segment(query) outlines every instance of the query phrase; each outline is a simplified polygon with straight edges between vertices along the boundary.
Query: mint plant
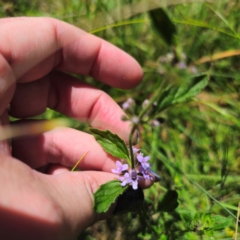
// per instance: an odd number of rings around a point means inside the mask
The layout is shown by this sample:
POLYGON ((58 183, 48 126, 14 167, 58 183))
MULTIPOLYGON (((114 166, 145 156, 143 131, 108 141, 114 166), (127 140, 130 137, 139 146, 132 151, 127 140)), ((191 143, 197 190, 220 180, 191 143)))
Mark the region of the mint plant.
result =
POLYGON ((129 169, 129 168, 128 164, 123 164, 119 161, 116 162, 117 166, 117 169, 112 169, 112 172, 120 175, 119 178, 121 182, 121 186, 132 185, 132 187, 135 191, 138 187, 138 181, 141 180, 147 179, 154 180, 154 176, 151 175, 151 171, 149 162, 147 161, 151 158, 149 156, 143 157, 143 153, 138 153, 139 149, 133 147, 134 159, 134 169, 129 169))
POLYGON ((134 160, 130 160, 131 157, 130 150, 126 145, 124 141, 118 136, 114 134, 109 131, 102 131, 97 129, 91 128, 90 130, 96 139, 100 144, 106 152, 117 158, 122 159, 116 161, 116 168, 111 171, 118 175, 119 181, 114 180, 102 185, 94 195, 94 210, 99 213, 107 211, 111 205, 130 185, 134 190, 138 190, 138 182, 141 180, 148 179, 157 181, 161 178, 155 174, 155 176, 150 168, 150 164, 148 162, 150 158, 149 156, 143 156, 139 149, 132 147, 133 159, 134 160), (130 163, 134 163, 130 166, 130 163))
MULTIPOLYGON (((116 168, 111 171, 118 175, 118 180, 111 181, 101 186, 94 194, 94 210, 99 213, 106 212, 117 199, 121 195, 130 187, 134 190, 139 189, 139 181, 149 179, 155 182, 160 180, 160 177, 155 173, 153 171, 149 162, 151 156, 144 156, 139 149, 133 146, 133 136, 139 125, 148 123, 157 126, 161 122, 157 120, 161 118, 160 113, 168 107, 188 100, 192 98, 202 90, 208 83, 208 75, 202 75, 197 77, 193 77, 182 82, 174 82, 167 84, 165 80, 161 83, 154 96, 149 100, 145 100, 142 105, 143 108, 139 114, 135 113, 136 103, 132 98, 127 99, 127 101, 123 103, 122 107, 125 110, 129 117, 123 117, 123 121, 131 121, 132 125, 132 129, 129 136, 128 147, 125 143, 119 136, 108 131, 103 131, 98 129, 90 128, 90 131, 98 142, 106 152, 117 158, 116 163, 116 168)), ((174 206, 178 206, 176 199, 174 199, 174 206)))

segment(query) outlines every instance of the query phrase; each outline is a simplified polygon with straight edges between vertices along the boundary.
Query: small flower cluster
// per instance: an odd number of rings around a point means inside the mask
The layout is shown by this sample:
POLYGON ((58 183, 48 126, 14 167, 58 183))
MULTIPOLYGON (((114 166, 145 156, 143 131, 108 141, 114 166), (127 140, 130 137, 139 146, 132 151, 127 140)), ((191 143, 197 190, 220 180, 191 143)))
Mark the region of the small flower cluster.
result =
POLYGON ((141 152, 140 154, 140 150, 134 147, 133 148, 133 152, 135 160, 135 167, 134 169, 130 169, 128 164, 124 163, 124 164, 119 161, 116 161, 117 168, 116 169, 112 169, 112 172, 119 175, 119 179, 121 182, 121 186, 132 185, 132 187, 135 191, 138 187, 138 181, 141 180, 147 179, 154 180, 154 176, 151 175, 152 169, 151 171, 150 164, 147 162, 150 160, 150 156, 145 156, 145 158, 141 152))
POLYGON ((167 71, 169 71, 167 67, 169 65, 174 66, 179 69, 184 70, 184 69, 191 73, 192 74, 196 74, 199 72, 196 66, 191 64, 192 65, 188 65, 187 62, 187 57, 183 52, 179 54, 175 53, 177 52, 175 51, 168 53, 165 55, 159 57, 159 66, 158 70, 161 75, 165 75, 167 71))
MULTIPOLYGON (((123 116, 123 120, 126 121, 126 120, 130 120, 133 124, 138 125, 140 124, 140 120, 139 119, 135 114, 136 103, 135 103, 134 99, 130 98, 128 98, 122 105, 123 110, 127 113, 129 117, 123 116)), ((142 122, 146 123, 145 119, 148 119, 150 126, 155 127, 157 127, 161 125, 164 121, 164 119, 163 118, 151 119, 149 120, 149 113, 155 108, 157 103, 155 102, 149 107, 149 111, 144 115, 143 120, 142 122)), ((144 109, 145 108, 150 104, 150 100, 149 99, 145 99, 142 104, 142 108, 144 109)))

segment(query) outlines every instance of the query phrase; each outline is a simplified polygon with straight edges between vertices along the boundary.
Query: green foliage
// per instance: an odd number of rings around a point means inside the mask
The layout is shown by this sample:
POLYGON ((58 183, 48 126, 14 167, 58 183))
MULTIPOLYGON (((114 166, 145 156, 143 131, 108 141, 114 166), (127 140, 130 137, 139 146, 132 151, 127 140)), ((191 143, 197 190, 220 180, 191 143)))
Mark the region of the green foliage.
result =
POLYGON ((114 203, 117 198, 120 195, 126 190, 128 186, 123 187, 121 186, 119 181, 115 180, 108 182, 105 184, 101 185, 99 189, 95 192, 94 197, 94 206, 93 208, 95 212, 99 213, 106 212, 110 207, 112 203, 114 203))
POLYGON ((168 107, 173 105, 187 101, 188 101, 192 98, 198 94, 207 86, 208 82, 208 76, 201 76, 193 78, 187 79, 183 81, 175 83, 176 84, 172 83, 162 90, 161 91, 156 102, 157 102, 157 105, 154 112, 158 113, 162 111, 168 107))
POLYGON ((179 23, 189 25, 201 27, 213 30, 218 32, 221 33, 228 35, 235 38, 240 39, 240 35, 235 33, 236 32, 228 31, 227 31, 221 28, 219 28, 216 26, 212 26, 207 23, 203 21, 199 21, 192 19, 187 19, 185 20, 175 20, 176 23, 179 23))
POLYGON ((206 234, 209 236, 213 236, 214 231, 221 230, 227 227, 232 223, 232 219, 230 218, 225 217, 217 215, 212 215, 212 213, 211 212, 207 212, 202 214, 196 213, 192 213, 188 211, 183 210, 179 210, 181 218, 183 222, 187 229, 197 232, 201 235, 206 234))
POLYGON ((130 164, 129 153, 127 147, 125 143, 118 135, 114 134, 107 130, 108 131, 102 131, 98 129, 91 128, 89 129, 97 141, 102 147, 106 152, 117 158, 127 160, 130 164))
MULTIPOLYGON (((111 88, 89 77, 80 77, 85 81, 90 83, 106 92, 120 104, 129 97, 135 98, 141 112, 141 104, 144 99, 151 99, 159 85, 163 85, 165 90, 159 95, 158 108, 154 115, 164 117, 166 122, 155 129, 146 124, 139 129, 141 149, 150 155, 153 169, 161 175, 162 181, 144 192, 147 203, 146 209, 148 213, 147 221, 152 227, 145 228, 142 219, 131 214, 121 215, 96 224, 85 231, 84 239, 129 239, 133 240, 146 239, 190 239, 208 239, 211 234, 213 239, 234 239, 234 232, 240 232, 235 227, 233 216, 237 215, 237 206, 240 199, 240 159, 239 140, 240 124, 239 120, 240 112, 240 101, 239 42, 240 2, 236 0, 206 1, 144 1, 135 0, 131 1, 123 0, 117 1, 101 0, 97 1, 53 0, 19 1, 12 1, 2 0, 0 6, 0 13, 2 17, 23 15, 34 16, 51 16, 71 23, 88 31, 95 31, 95 35, 99 36, 121 48, 137 59, 144 71, 144 78, 141 84, 133 90, 125 91, 111 88), (169 21, 178 29, 174 36, 174 48, 164 43, 162 35, 157 35, 149 16, 149 11, 160 8, 163 10, 169 21), (170 189, 178 192, 178 208, 171 212, 159 212, 158 206, 166 207, 165 203, 161 204, 164 195, 170 189), (179 67, 179 63, 184 63, 183 68, 179 67), (201 189, 196 186, 193 182, 197 182, 201 189), (218 58, 213 57, 218 53, 218 58), (216 204, 216 200, 222 205, 216 204)), ((87 126, 82 124, 78 129, 86 130, 87 126)), ((57 116, 48 111, 47 115, 53 118, 57 116)), ((159 31, 166 33, 166 28, 159 31)), ((162 28, 162 23, 157 25, 162 28)))

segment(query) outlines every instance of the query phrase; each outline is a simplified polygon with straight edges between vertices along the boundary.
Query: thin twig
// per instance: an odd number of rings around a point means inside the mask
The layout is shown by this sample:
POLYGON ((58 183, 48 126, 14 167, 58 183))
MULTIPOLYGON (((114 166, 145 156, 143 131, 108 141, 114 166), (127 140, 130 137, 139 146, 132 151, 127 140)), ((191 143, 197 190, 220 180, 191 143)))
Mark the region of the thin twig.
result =
POLYGON ((235 235, 234 239, 237 240, 238 239, 237 235, 238 237, 238 225, 239 221, 240 209, 240 203, 239 201, 238 207, 238 211, 236 221, 235 234, 235 235))

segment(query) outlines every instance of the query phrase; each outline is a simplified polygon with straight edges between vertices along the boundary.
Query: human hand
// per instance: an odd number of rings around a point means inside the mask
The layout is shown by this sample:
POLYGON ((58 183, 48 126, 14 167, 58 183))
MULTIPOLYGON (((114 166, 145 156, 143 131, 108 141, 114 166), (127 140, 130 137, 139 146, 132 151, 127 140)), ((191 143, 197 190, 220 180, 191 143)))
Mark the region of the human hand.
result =
MULTIPOLYGON (((136 86, 142 78, 142 70, 136 61, 125 53, 107 42, 66 23, 51 18, 8 18, 0 20, 1 29, 0 48, 0 113, 2 126, 8 124, 8 113, 15 117, 22 118, 31 117, 44 112, 48 107, 76 119, 89 121, 90 125, 96 128, 107 129, 126 139, 124 133, 130 130, 127 122, 121 121, 123 111, 108 95, 69 75, 65 72, 91 76, 111 86, 126 89, 136 86), (6 110, 10 103, 10 111, 6 110)), ((10 148, 7 142, 0 142, 0 187, 1 191, 0 200, 0 239, 7 239, 41 239, 75 239, 81 231, 96 221, 107 216, 94 213, 92 209, 93 203, 93 193, 105 182, 115 179, 115 175, 109 172, 115 165, 113 159, 105 153, 91 135, 70 128, 59 128, 37 136, 14 140, 12 144, 12 158, 10 148), (72 172, 69 171, 86 152, 88 152, 79 165, 79 170, 90 170, 92 171, 72 172)))

